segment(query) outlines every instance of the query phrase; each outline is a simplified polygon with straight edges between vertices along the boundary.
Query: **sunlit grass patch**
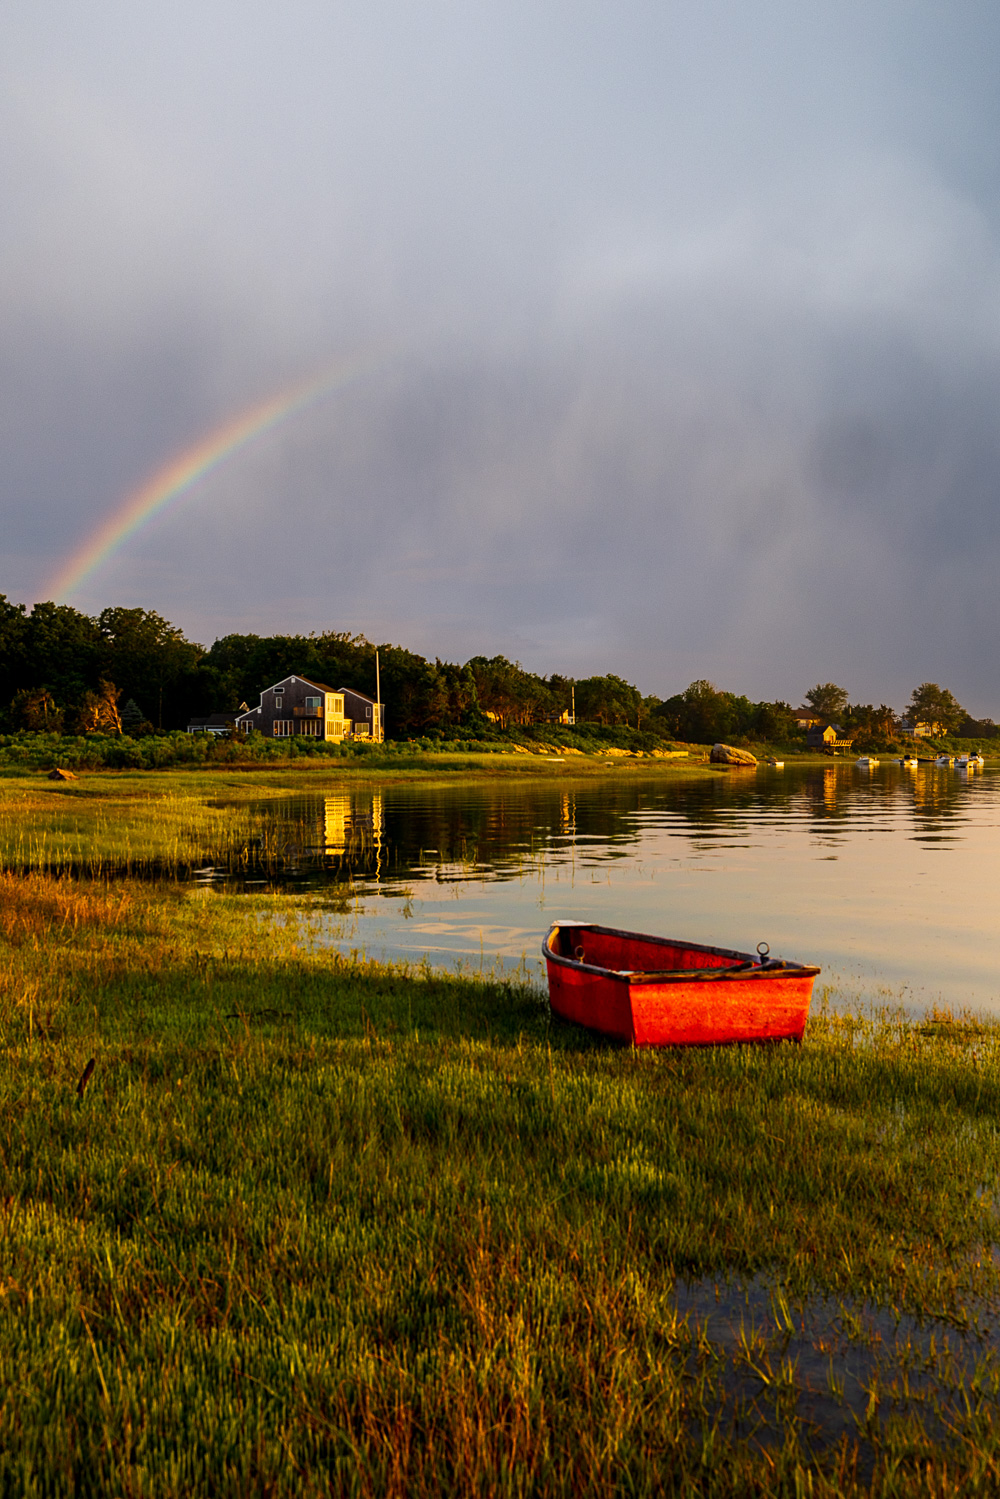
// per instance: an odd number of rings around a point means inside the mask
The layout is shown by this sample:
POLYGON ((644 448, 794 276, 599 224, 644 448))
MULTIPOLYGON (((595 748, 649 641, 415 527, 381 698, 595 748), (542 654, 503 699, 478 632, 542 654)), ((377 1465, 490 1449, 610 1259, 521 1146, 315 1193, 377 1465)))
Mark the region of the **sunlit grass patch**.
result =
POLYGON ((81 927, 101 930, 103 934, 129 920, 136 905, 135 889, 108 887, 91 883, 83 885, 75 881, 57 881, 36 875, 23 877, 0 871, 0 938, 15 947, 33 939, 50 941, 64 930, 78 931, 81 927))

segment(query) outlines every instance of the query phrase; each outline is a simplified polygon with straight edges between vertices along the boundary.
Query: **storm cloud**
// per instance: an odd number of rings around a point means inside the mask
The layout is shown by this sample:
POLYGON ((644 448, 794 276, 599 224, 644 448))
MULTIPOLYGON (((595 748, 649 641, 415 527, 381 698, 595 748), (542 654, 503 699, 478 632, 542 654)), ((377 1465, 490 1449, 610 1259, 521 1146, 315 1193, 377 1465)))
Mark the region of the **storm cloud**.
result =
POLYGON ((1000 717, 997 628, 1000 325, 995 8, 976 4, 603 4, 245 4, 145 8, 102 0, 85 8, 45 0, 0 23, 0 435, 0 591, 31 604, 100 520, 163 463, 231 416, 337 359, 365 355, 365 373, 246 447, 132 538, 67 601, 90 611, 111 603, 153 607, 203 641, 233 630, 353 629, 453 659, 502 652, 539 671, 615 671, 664 696, 703 676, 749 696, 797 698, 818 679, 842 682, 854 700, 902 704, 920 680, 943 681, 971 711, 1000 717))

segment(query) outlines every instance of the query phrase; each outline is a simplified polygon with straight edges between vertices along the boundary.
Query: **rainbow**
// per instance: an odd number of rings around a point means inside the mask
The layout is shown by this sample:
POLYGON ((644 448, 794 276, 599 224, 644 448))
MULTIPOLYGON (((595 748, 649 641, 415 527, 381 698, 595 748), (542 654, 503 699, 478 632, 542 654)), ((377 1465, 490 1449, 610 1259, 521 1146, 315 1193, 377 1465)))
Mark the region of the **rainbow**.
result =
POLYGON ((55 599, 74 593, 89 575, 109 560, 146 523, 196 486, 205 476, 250 443, 311 404, 360 377, 376 363, 376 356, 369 355, 344 363, 301 382, 235 416, 168 461, 99 523, 46 585, 46 596, 55 599))

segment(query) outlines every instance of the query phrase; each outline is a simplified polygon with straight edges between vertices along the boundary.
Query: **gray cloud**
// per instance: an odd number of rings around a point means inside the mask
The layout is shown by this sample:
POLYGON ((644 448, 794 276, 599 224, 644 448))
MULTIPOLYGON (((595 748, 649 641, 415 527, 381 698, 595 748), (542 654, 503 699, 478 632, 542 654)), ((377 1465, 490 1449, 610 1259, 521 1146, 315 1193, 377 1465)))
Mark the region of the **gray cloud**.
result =
POLYGON ((664 694, 703 674, 751 695, 797 696, 816 679, 842 680, 855 698, 903 702, 916 681, 942 679, 974 710, 1000 715, 994 654, 1000 281, 995 170, 997 18, 988 6, 762 4, 409 7, 397 3, 177 6, 159 14, 106 0, 87 15, 51 0, 5 25, 0 147, 0 410, 3 591, 30 602, 102 515, 168 458, 241 409, 350 350, 384 350, 378 368, 249 446, 135 538, 70 601, 146 603, 204 640, 232 629, 358 628, 444 656, 503 651, 538 669, 617 670, 664 694))

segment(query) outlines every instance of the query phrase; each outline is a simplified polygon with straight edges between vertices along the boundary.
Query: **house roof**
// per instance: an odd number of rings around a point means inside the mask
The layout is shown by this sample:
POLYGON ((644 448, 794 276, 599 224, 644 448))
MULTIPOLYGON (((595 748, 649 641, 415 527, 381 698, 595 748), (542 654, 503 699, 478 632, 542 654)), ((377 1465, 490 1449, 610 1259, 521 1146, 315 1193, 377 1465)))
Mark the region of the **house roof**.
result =
MULTIPOLYGON (((292 680, 326 693, 334 693, 341 694, 348 693, 367 702, 374 704, 376 700, 352 687, 334 687, 299 674, 290 674, 278 682, 271 685, 261 690, 261 698, 268 691, 276 691, 292 680)), ((255 712, 260 710, 251 708, 250 712, 255 712)))
POLYGON ((323 692, 335 692, 340 690, 300 674, 289 674, 285 677, 263 689, 261 695, 268 691, 274 691, 284 686, 284 684, 291 681, 300 682, 308 686, 314 687, 323 692))
POLYGON ((233 724, 238 716, 235 712, 226 712, 215 712, 207 716, 192 716, 189 720, 189 726, 228 726, 233 724))

